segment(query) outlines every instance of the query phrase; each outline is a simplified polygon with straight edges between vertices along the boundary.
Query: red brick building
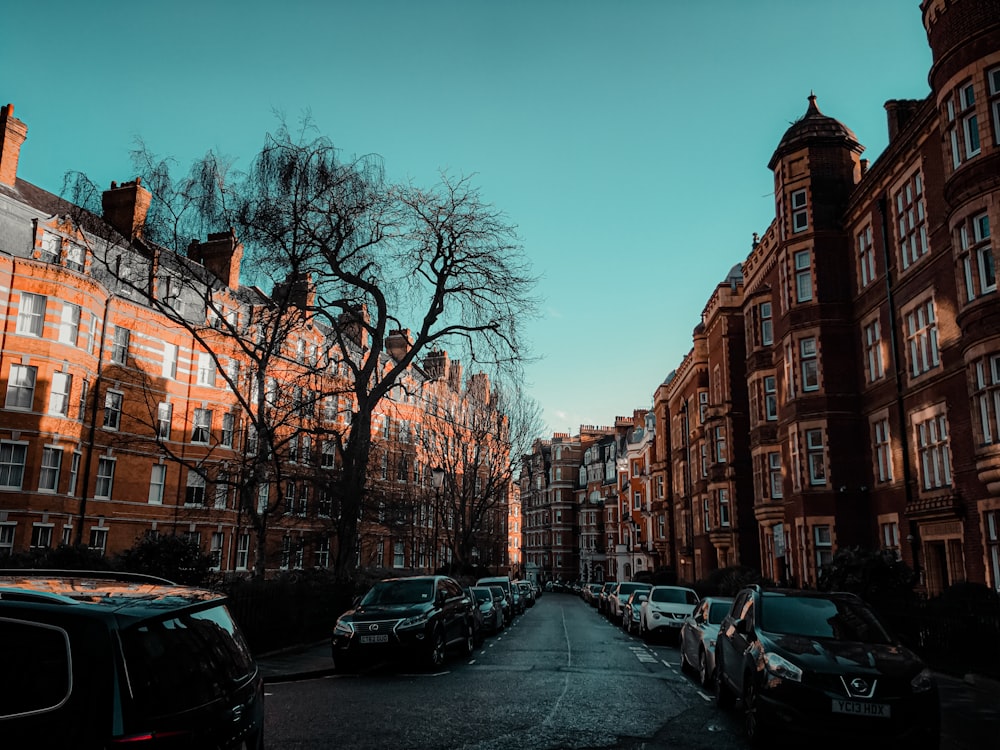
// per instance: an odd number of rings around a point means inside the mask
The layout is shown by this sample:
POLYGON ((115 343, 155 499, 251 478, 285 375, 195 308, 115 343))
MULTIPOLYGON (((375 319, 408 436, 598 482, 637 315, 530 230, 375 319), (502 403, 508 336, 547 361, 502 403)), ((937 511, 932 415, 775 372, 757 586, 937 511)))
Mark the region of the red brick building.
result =
MULTIPOLYGON (((330 479, 339 469, 338 441, 347 434, 353 410, 349 364, 332 341, 353 338, 351 356, 364 357, 365 346, 355 320, 341 319, 338 331, 298 313, 311 293, 308 280, 290 276, 267 297, 259 288, 239 285, 243 248, 232 233, 215 234, 190 246, 184 259, 160 247, 145 255, 133 252, 152 199, 139 181, 113 186, 102 194, 103 216, 92 215, 18 177, 17 164, 28 129, 9 105, 0 110, 0 458, 0 554, 81 542, 108 555, 121 551, 148 534, 184 534, 195 540, 223 572, 251 570, 259 557, 271 568, 328 567, 336 550, 335 517, 337 506, 330 479), (263 318, 278 299, 290 300, 288 328, 268 372, 252 371, 247 345, 256 345, 263 318), (263 477, 244 477, 247 457, 266 452, 245 407, 256 402, 281 415, 269 440, 269 472, 263 477), (187 328, 163 313, 165 299, 195 322, 187 328), (266 533, 255 534, 247 516, 267 510, 266 533), (251 484, 257 497, 240 497, 251 484)), ((506 493, 487 467, 463 460, 476 416, 495 409, 485 374, 464 378, 461 365, 442 352, 429 352, 423 363, 408 370, 374 415, 370 513, 361 518, 358 565, 427 571, 452 562, 455 550, 472 549, 495 568, 506 568, 506 493), (459 539, 470 521, 448 502, 472 497, 488 484, 497 504, 475 519, 475 531, 459 539), (443 468, 450 478, 441 488, 431 486, 434 468, 443 468)), ((384 354, 386 367, 410 346, 409 331, 390 331, 384 354)), ((501 433, 481 435, 483 452, 502 466, 506 460, 501 433)))
POLYGON ((839 548, 856 545, 886 549, 916 568, 929 595, 966 579, 1000 588, 1000 317, 991 229, 1000 221, 1000 8, 987 0, 928 0, 920 7, 934 59, 927 99, 886 103, 890 144, 874 164, 862 158, 864 148, 849 127, 822 112, 811 94, 804 114, 781 138, 768 166, 774 172, 775 218, 754 244, 740 271, 717 289, 694 333, 694 346, 655 402, 670 425, 670 503, 680 577, 692 581, 725 564, 759 565, 768 578, 815 585, 821 568, 839 548), (727 527, 719 492, 729 495, 727 527))

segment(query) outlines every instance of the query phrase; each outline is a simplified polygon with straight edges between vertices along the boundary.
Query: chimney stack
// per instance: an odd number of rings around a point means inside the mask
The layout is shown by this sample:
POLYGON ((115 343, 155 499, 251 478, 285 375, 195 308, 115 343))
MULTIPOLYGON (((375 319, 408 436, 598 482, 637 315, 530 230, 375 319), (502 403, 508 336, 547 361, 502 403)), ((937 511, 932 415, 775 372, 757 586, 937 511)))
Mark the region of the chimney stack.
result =
POLYGON ((27 126, 21 121, 14 117, 14 104, 9 104, 0 108, 0 183, 13 187, 16 183, 18 162, 21 146, 26 138, 27 126))
POLYGON ((297 271, 289 274, 283 282, 274 284, 272 298, 283 302, 287 301, 288 304, 301 310, 310 310, 315 304, 315 289, 310 274, 297 271))
POLYGON ((391 330, 385 341, 385 348, 388 354, 398 361, 404 357, 413 343, 413 338, 409 329, 391 330))
POLYGON ((110 189, 102 193, 102 205, 104 218, 112 227, 129 240, 142 236, 143 229, 152 198, 151 193, 141 186, 141 177, 137 177, 134 181, 123 183, 119 186, 116 182, 112 182, 110 189))
POLYGON ((188 257, 206 268, 228 287, 234 290, 239 289, 239 277, 243 251, 243 246, 238 242, 234 230, 230 228, 230 232, 209 233, 207 242, 192 241, 188 248, 188 257))

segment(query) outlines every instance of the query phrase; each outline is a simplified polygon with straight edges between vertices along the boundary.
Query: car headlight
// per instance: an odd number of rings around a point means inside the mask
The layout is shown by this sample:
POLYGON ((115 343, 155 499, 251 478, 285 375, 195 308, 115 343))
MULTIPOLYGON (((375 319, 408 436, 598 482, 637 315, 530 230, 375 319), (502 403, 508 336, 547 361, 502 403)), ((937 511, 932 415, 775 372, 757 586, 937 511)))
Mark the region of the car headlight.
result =
POLYGON ((351 637, 354 633, 353 623, 342 620, 338 620, 335 625, 334 630, 334 635, 337 636, 351 637))
POLYGON ((802 676, 802 669, 777 654, 771 653, 767 653, 764 659, 766 668, 769 673, 779 678, 795 682, 801 682, 802 676))
POLYGON ((430 612, 425 612, 402 620, 397 627, 400 629, 408 629, 422 626, 427 622, 430 617, 430 612))
POLYGON ((914 692, 919 693, 930 691, 934 686, 934 680, 931 670, 925 668, 911 680, 910 684, 914 692))

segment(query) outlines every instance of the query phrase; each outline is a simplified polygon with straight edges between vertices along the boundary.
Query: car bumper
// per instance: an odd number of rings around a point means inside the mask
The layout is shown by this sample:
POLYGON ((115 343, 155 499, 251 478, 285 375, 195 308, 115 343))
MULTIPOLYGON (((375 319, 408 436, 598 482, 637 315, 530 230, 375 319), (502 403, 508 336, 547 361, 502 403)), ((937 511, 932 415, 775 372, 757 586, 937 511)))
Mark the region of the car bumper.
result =
POLYGON ((834 701, 845 700, 843 695, 828 691, 809 689, 801 690, 801 686, 779 684, 760 691, 758 718, 768 726, 792 733, 803 732, 812 736, 819 732, 826 736, 834 736, 839 739, 854 740, 862 746, 869 745, 873 740, 904 741, 940 731, 940 717, 938 696, 936 690, 904 697, 875 697, 872 701, 845 701, 854 704, 884 704, 888 709, 888 716, 855 715, 834 712, 834 701))

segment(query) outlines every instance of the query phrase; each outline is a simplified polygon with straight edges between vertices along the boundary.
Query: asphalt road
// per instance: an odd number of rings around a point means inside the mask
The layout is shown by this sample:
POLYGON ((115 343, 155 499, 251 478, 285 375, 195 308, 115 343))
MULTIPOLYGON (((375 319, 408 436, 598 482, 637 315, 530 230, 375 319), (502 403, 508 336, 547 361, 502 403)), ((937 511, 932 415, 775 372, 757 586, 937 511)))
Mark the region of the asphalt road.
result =
MULTIPOLYGON (((266 689, 266 735, 268 748, 363 748, 497 750, 547 750, 557 748, 614 748, 652 750, 745 749, 738 713, 718 711, 713 698, 681 671, 677 649, 665 643, 648 644, 614 626, 574 595, 549 593, 497 637, 489 638, 469 659, 452 655, 440 673, 411 671, 405 666, 381 663, 356 675, 323 676, 289 681, 271 680, 266 689)), ((1000 690, 994 681, 971 683, 942 676, 944 750, 969 750, 992 746, 1000 732, 1000 690)), ((329 650, 320 645, 316 652, 324 664, 329 650)))

